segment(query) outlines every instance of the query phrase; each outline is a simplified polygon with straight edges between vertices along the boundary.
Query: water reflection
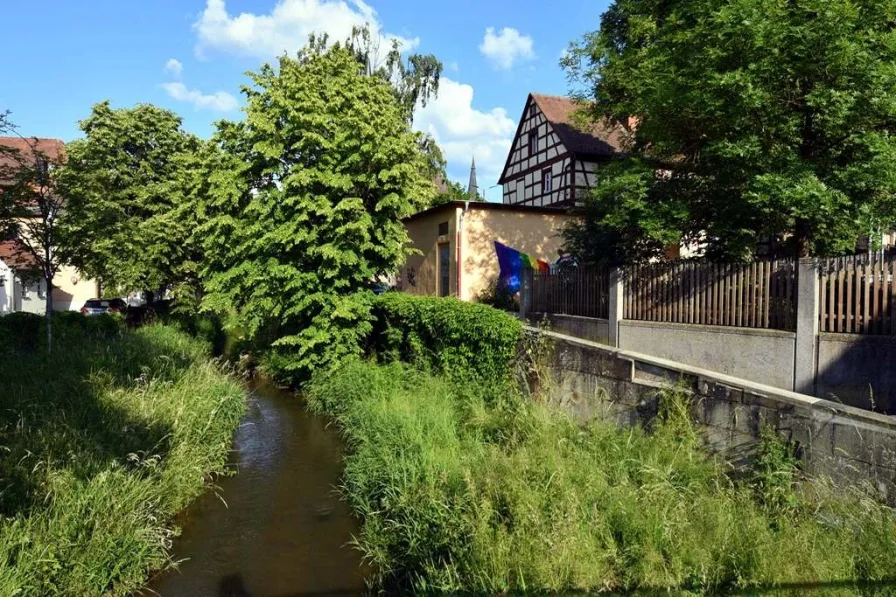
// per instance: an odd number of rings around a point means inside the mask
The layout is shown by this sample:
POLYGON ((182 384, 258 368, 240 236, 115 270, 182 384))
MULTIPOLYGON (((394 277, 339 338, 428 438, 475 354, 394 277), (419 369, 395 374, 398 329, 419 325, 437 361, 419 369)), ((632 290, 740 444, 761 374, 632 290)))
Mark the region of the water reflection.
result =
POLYGON ((247 414, 235 437, 235 460, 240 474, 220 480, 218 492, 205 495, 186 512, 183 522, 184 532, 174 545, 175 558, 184 560, 177 571, 168 572, 153 580, 149 588, 163 597, 191 596, 232 597, 283 597, 303 595, 355 595, 363 593, 363 576, 359 554, 346 544, 358 528, 347 507, 333 491, 341 472, 341 445, 335 430, 326 428, 323 420, 306 412, 298 397, 261 385, 253 390, 247 414))

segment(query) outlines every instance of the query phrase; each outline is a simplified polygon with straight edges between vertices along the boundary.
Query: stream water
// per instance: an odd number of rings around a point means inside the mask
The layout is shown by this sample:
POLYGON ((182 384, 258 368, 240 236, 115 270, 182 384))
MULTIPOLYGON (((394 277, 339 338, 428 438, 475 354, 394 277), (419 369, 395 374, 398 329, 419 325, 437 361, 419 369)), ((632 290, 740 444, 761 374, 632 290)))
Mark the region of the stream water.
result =
POLYGON ((184 533, 174 542, 174 557, 182 561, 179 567, 155 577, 143 595, 235 597, 285 597, 315 595, 362 595, 365 581, 359 553, 347 544, 359 528, 348 507, 334 492, 342 469, 341 443, 335 429, 325 427, 325 421, 307 412, 297 396, 260 384, 250 392, 248 410, 236 434, 233 459, 239 474, 219 480, 217 492, 208 492, 186 511, 180 521, 184 533))

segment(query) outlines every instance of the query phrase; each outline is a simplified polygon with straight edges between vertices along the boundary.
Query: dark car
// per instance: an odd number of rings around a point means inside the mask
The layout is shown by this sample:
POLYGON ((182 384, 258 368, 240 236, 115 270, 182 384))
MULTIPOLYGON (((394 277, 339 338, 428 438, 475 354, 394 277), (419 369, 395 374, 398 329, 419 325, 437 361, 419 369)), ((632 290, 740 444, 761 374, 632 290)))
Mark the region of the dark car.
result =
POLYGON ((119 298, 111 299, 91 299, 87 301, 80 311, 83 315, 90 316, 118 313, 124 314, 127 310, 127 305, 125 301, 119 298))

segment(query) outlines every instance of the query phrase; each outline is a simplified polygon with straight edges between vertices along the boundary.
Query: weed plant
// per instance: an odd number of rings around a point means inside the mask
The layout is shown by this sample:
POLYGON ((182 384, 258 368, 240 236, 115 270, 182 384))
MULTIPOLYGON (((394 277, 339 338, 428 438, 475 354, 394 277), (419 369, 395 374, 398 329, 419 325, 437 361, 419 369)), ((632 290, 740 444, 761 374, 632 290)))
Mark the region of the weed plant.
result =
POLYGON ((865 591, 860 586, 884 586, 896 571, 896 514, 858 488, 839 490, 823 480, 801 480, 787 449, 771 434, 766 433, 756 474, 734 481, 727 467, 707 454, 689 417, 685 396, 674 392, 664 394, 658 419, 649 434, 641 429, 621 430, 598 421, 582 427, 547 406, 518 396, 506 386, 450 382, 403 365, 354 361, 313 380, 307 392, 310 409, 335 417, 349 448, 342 492, 364 523, 356 544, 374 569, 374 585, 389 590, 494 593, 539 590, 686 591, 713 593, 761 589, 796 593, 817 587, 840 594, 865 591))
POLYGON ((174 533, 173 516, 201 492, 214 475, 224 473, 230 442, 244 408, 244 389, 207 359, 207 346, 172 328, 155 325, 128 332, 114 321, 84 323, 87 318, 60 318, 53 353, 48 356, 38 342, 20 342, 0 359, 0 595, 26 596, 128 594, 144 582, 148 572, 171 565, 169 550, 174 533))

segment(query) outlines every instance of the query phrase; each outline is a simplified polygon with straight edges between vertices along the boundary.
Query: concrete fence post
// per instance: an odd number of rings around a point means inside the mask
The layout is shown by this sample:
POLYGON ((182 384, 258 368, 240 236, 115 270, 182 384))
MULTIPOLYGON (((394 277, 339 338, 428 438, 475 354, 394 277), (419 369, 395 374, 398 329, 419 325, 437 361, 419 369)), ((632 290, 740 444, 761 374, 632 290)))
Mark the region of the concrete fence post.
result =
POLYGON ((794 391, 810 395, 814 395, 817 370, 817 353, 819 329, 819 286, 818 263, 816 259, 800 259, 798 263, 797 280, 796 329, 794 367, 794 391))
POLYGON ((533 271, 527 268, 523 268, 520 287, 520 304, 519 315, 522 320, 526 319, 532 308, 533 278, 533 271))
POLYGON ((620 323, 625 315, 623 310, 625 286, 624 279, 624 270, 621 268, 611 268, 609 275, 609 313, 608 315, 609 323, 608 327, 609 331, 609 344, 614 347, 620 347, 620 323))

